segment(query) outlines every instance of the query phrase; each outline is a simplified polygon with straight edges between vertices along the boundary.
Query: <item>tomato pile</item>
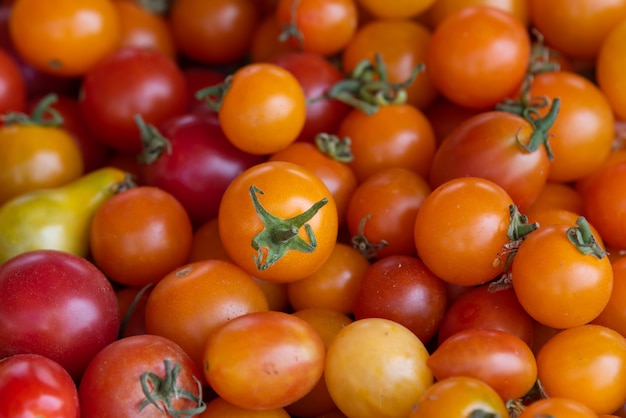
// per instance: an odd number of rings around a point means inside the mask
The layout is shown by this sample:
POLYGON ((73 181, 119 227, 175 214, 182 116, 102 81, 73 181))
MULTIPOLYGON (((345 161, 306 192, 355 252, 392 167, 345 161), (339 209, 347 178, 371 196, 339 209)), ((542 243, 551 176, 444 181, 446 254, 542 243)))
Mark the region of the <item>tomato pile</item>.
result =
POLYGON ((462 418, 626 417, 626 0, 2 0, 0 12, 0 417, 69 417, 462 418))

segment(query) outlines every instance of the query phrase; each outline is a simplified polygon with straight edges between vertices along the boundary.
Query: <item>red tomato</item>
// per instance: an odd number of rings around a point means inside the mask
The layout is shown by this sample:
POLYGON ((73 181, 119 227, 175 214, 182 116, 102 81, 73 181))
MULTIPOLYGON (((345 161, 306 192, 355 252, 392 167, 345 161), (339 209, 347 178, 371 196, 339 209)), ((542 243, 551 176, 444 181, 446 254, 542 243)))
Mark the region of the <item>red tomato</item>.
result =
POLYGON ((92 264, 83 258, 69 253, 53 250, 35 250, 15 256, 0 266, 0 316, 4 319, 0 323, 0 358, 15 354, 30 353, 43 355, 57 362, 66 369, 75 380, 79 380, 92 357, 103 348, 116 339, 120 322, 116 296, 112 286, 105 276, 92 264))
POLYGON ((472 109, 488 109, 500 102, 517 89, 524 77, 530 60, 530 40, 526 27, 511 14, 496 8, 485 6, 469 6, 450 15, 435 28, 429 46, 426 64, 434 84, 445 97, 458 104, 472 109))
POLYGON ((268 311, 246 314, 227 321, 219 327, 208 337, 203 355, 204 371, 207 380, 220 397, 238 406, 251 409, 272 409, 284 407, 302 398, 313 388, 321 377, 324 370, 325 350, 324 344, 316 330, 303 319, 283 312, 268 311))
POLYGON ((24 111, 26 104, 26 99, 27 89, 26 84, 17 62, 4 49, 0 49, 0 114, 5 114, 9 112, 19 112, 24 111))
POLYGON ((103 348, 90 362, 79 385, 79 394, 82 416, 107 418, 120 417, 146 417, 196 415, 202 412, 206 407, 202 399, 201 374, 191 359, 180 347, 170 340, 156 335, 140 335, 120 339, 103 348))
POLYGON ((157 125, 185 110, 187 103, 187 88, 182 71, 171 59, 159 51, 127 46, 118 50, 101 60, 87 72, 82 80, 80 100, 80 107, 87 126, 96 137, 105 144, 120 152, 135 153, 141 151, 140 133, 133 117, 140 114, 146 123, 157 125))

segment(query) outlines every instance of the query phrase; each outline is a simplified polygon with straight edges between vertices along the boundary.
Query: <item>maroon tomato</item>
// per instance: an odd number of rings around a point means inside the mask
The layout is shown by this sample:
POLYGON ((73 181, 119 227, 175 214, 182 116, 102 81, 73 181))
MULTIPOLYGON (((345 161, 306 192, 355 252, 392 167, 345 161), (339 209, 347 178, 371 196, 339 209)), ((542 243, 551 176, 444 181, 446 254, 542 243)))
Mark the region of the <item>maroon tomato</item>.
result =
POLYGON ((234 178, 246 169, 264 161, 262 156, 249 154, 236 148, 225 136, 212 115, 204 113, 180 115, 168 120, 157 128, 161 135, 149 134, 145 137, 140 167, 142 180, 148 185, 159 187, 176 197, 186 210, 195 226, 199 226, 217 215, 221 198, 227 187, 234 178))
POLYGON ((103 143, 119 151, 132 153, 141 151, 141 143, 139 131, 134 120, 135 115, 140 114, 147 123, 157 125, 174 116, 183 112, 187 105, 187 86, 181 69, 167 56, 159 51, 140 48, 124 47, 109 55, 88 71, 83 78, 81 89, 80 104, 83 116, 88 127, 103 143))
POLYGON ((0 360, 0 412, 0 417, 37 417, 58 418, 80 418, 78 394, 76 386, 71 376, 60 364, 44 356, 36 354, 18 354, 0 360))
POLYGON ((96 353, 116 339, 120 322, 116 295, 112 286, 103 273, 87 260, 72 254, 55 250, 35 250, 13 257, 0 267, 0 357, 24 353, 42 354, 62 365, 75 380, 79 379, 88 363, 96 353))
POLYGON ((308 101, 305 124, 297 140, 313 142, 317 133, 335 134, 344 116, 350 111, 351 107, 341 101, 324 97, 331 87, 344 78, 343 74, 324 55, 311 52, 286 52, 269 61, 290 71, 298 80, 302 86, 308 101))
POLYGON ((11 111, 20 112, 24 110, 26 103, 26 86, 25 81, 21 73, 18 65, 11 55, 4 50, 0 49, 0 114, 4 114, 11 111))
POLYGON ((446 289, 443 281, 430 272, 420 260, 414 257, 402 255, 393 255, 381 259, 370 266, 361 279, 354 303, 354 313, 355 319, 374 317, 389 319, 403 325, 413 332, 422 342, 427 343, 435 335, 446 310, 446 289))
POLYGON ((172 417, 195 416, 207 408, 202 399, 202 388, 200 382, 200 373, 194 363, 181 347, 170 340, 157 335, 139 335, 124 338, 113 342, 97 354, 89 364, 79 385, 79 394, 82 416, 95 418, 172 417))

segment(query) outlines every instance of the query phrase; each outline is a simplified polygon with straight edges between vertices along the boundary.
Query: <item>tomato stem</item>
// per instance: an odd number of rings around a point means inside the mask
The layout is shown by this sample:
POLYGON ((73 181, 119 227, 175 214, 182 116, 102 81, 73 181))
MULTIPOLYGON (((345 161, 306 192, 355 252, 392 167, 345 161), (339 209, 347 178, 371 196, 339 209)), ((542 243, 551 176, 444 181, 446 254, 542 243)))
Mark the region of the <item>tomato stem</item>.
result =
POLYGON ((52 93, 47 95, 41 99, 30 115, 20 112, 10 112, 0 118, 8 125, 15 124, 28 126, 30 125, 56 127, 61 125, 64 120, 60 113, 55 109, 50 106, 58 101, 58 96, 52 93))
POLYGON ((206 405, 202 399, 202 386, 198 379, 194 376, 193 377, 198 385, 198 396, 179 386, 177 382, 181 367, 177 362, 173 367, 170 359, 164 359, 165 375, 163 378, 152 372, 144 372, 140 377, 141 385, 143 392, 146 397, 141 403, 139 407, 139 412, 151 404, 164 415, 177 418, 187 416, 193 416, 201 413, 206 409, 206 405), (180 398, 187 399, 196 403, 198 407, 184 410, 174 410, 172 400, 180 398))
POLYGON ((255 210, 264 225, 264 229, 253 238, 251 245, 258 252, 254 258, 257 268, 261 271, 265 270, 273 265, 283 257, 288 251, 293 250, 308 253, 313 252, 317 246, 316 238, 310 225, 306 223, 317 214, 320 208, 328 203, 328 199, 324 198, 314 204, 304 212, 291 218, 280 218, 270 213, 262 206, 257 195, 265 193, 253 184, 249 190, 255 210), (306 241, 299 236, 299 230, 303 225, 309 242, 306 241))
POLYGON ((224 80, 224 81, 218 84, 198 90, 195 94, 196 98, 205 102, 210 108, 216 112, 219 112, 222 104, 223 99, 225 95, 229 89, 232 82, 232 75, 228 75, 224 80))
POLYGON ((131 303, 126 311, 123 319, 122 319, 118 333, 118 339, 123 338, 127 327, 130 320, 139 302, 143 296, 154 284, 150 283, 139 290, 133 299, 131 303))
POLYGON ((567 230, 567 236, 571 243, 582 253, 586 255, 592 255, 599 259, 601 259, 607 255, 607 253, 600 245, 595 238, 588 222, 583 216, 582 216, 577 219, 576 224, 577 226, 572 227, 567 230))
POLYGON ((297 24, 297 8, 301 0, 294 0, 291 6, 291 20, 288 25, 284 25, 278 39, 281 42, 286 42, 290 39, 295 38, 298 44, 298 50, 303 51, 304 37, 297 24))
POLYGON ((143 9, 151 13, 155 14, 164 15, 168 13, 171 8, 173 0, 135 0, 133 1, 143 9))
POLYGON ((339 162, 346 163, 353 161, 353 155, 351 151, 351 139, 347 137, 343 139, 341 139, 335 135, 324 133, 320 133, 315 136, 314 140, 317 147, 322 153, 339 162))
POLYGON ((480 409, 476 409, 472 411, 468 417, 469 418, 499 418, 499 415, 495 413, 490 412, 480 409))
POLYGON ((137 157, 137 161, 141 164, 151 164, 157 161, 164 152, 171 154, 172 150, 170 141, 162 135, 156 127, 150 124, 146 124, 141 115, 139 114, 134 116, 134 120, 139 130, 143 148, 137 157))
POLYGON ((362 218, 359 223, 357 235, 353 236, 351 240, 353 247, 357 250, 368 260, 374 259, 377 253, 380 249, 385 248, 388 244, 387 240, 382 240, 378 243, 371 243, 364 233, 365 223, 374 215, 368 214, 362 218))

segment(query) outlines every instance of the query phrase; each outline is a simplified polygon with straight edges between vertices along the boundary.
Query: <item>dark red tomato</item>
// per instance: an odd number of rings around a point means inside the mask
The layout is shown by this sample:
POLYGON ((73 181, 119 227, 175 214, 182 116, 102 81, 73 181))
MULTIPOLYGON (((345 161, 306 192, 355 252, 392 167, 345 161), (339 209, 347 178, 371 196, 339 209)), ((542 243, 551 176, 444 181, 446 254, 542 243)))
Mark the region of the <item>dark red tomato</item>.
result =
POLYGON ((351 109, 348 105, 335 99, 324 98, 324 96, 333 85, 344 78, 343 74, 325 57, 321 54, 310 52, 294 52, 283 53, 269 61, 290 71, 298 80, 302 86, 308 101, 305 124, 297 140, 312 142, 316 134, 322 132, 335 134, 343 118, 351 109))
POLYGON ((546 146, 540 141, 547 141, 549 126, 544 127, 548 119, 542 121, 541 129, 536 129, 525 119, 512 113, 500 111, 491 111, 478 114, 464 121, 445 138, 438 148, 433 159, 429 176, 430 185, 434 188, 453 178, 472 176, 485 178, 494 182, 506 190, 521 212, 537 199, 547 180, 550 166, 550 161, 546 146))
POLYGON ((508 332, 520 338, 530 346, 533 341, 533 320, 519 303, 513 289, 509 288, 491 292, 488 285, 483 285, 472 289, 461 295, 449 306, 439 328, 438 335, 439 345, 454 333, 467 329, 481 328, 486 329, 495 329, 508 332))
POLYGON ((144 418, 196 416, 204 410, 206 406, 202 400, 202 389, 200 383, 200 373, 191 359, 182 348, 170 340, 157 335, 139 335, 124 338, 113 342, 97 354, 89 364, 79 385, 79 396, 82 417, 114 418, 123 417, 127 418, 140 417, 144 418))
POLYGON ((187 110, 194 113, 199 112, 207 112, 215 115, 217 122, 217 113, 207 104, 206 100, 200 100, 195 95, 198 91, 210 86, 213 86, 224 82, 225 75, 217 70, 201 67, 190 67, 182 70, 187 84, 187 110))
POLYGON ((75 380, 80 379, 85 368, 94 355, 116 339, 120 322, 116 296, 113 288, 103 273, 87 260, 69 253, 53 250, 35 250, 18 255, 4 263, 0 269, 0 357, 23 353, 41 354, 61 364, 75 380))
POLYGON ((379 260, 371 265, 361 279, 354 303, 354 315, 356 320, 374 317, 392 320, 408 328, 424 343, 434 337, 446 310, 446 289, 443 281, 430 272, 420 260, 414 257, 402 255, 392 255, 379 260))
POLYGON ((161 125, 159 129, 163 138, 154 138, 150 144, 144 144, 144 163, 140 164, 141 177, 146 184, 164 189, 177 198, 189 214, 193 224, 197 226, 217 216, 220 202, 224 192, 233 179, 246 169, 263 161, 263 156, 249 154, 236 148, 226 137, 212 115, 204 113, 197 113, 174 117, 161 125), (164 137, 168 143, 170 148, 162 142, 164 137))
POLYGON ((183 113, 187 105, 187 86, 181 69, 166 55, 158 51, 139 48, 125 47, 111 54, 90 69, 83 78, 81 88, 80 103, 82 114, 89 129, 105 144, 119 151, 134 153, 141 151, 141 143, 139 131, 134 120, 135 115, 141 115, 146 123, 157 125, 178 114, 183 113))
POLYGON ((11 55, 4 50, 0 48, 0 114, 4 114, 11 111, 19 112, 24 110, 26 103, 26 84, 18 65, 11 55))
POLYGON ((0 360, 0 412, 0 417, 35 417, 58 418, 80 418, 77 388, 71 376, 60 364, 44 356, 36 354, 18 354, 0 360))
MULTIPOLYGON (((94 134, 91 133, 87 127, 81 113, 80 106, 77 99, 68 95, 57 95, 57 100, 49 107, 60 114, 63 120, 61 127, 68 131, 79 147, 83 158, 83 165, 86 173, 103 166, 109 157, 109 148, 96 139, 94 134)), ((27 107, 29 113, 33 111, 43 98, 38 96, 30 100, 27 107)))

